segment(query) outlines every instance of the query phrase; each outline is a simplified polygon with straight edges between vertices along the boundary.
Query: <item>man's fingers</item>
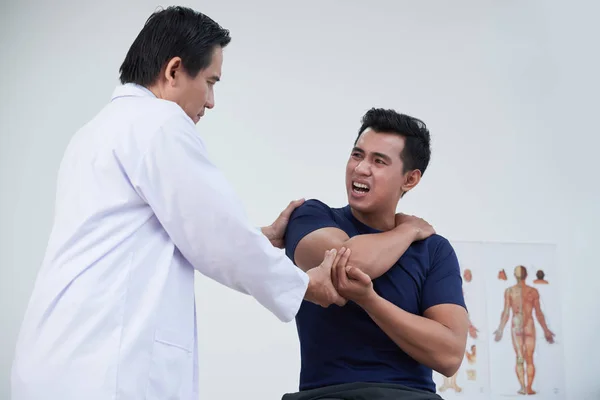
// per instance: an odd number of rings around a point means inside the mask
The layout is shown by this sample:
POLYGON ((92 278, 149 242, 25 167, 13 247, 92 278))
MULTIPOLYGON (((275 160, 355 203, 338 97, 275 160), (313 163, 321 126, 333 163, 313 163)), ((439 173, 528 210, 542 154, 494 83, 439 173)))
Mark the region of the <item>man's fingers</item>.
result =
POLYGON ((337 280, 336 283, 336 289, 338 288, 340 284, 343 284, 347 281, 340 281, 340 276, 344 277, 344 279, 346 278, 345 271, 344 273, 349 258, 352 251, 348 248, 349 249, 345 249, 345 251, 337 261, 335 265, 336 271, 337 280))
POLYGON ((337 253, 336 249, 330 249, 332 250, 327 250, 325 253, 324 259, 321 265, 324 267, 328 268, 332 266, 335 259, 337 253))
POLYGON ((337 253, 337 254, 333 263, 333 267, 335 268, 338 264, 340 259, 347 250, 345 247, 341 247, 337 253))
POLYGON ((350 249, 347 249, 346 251, 335 266, 336 267, 337 283, 338 287, 345 287, 347 283, 346 268, 346 264, 350 255, 350 249))
POLYGON ((345 249, 345 251, 340 258, 340 259, 337 260, 337 266, 342 269, 345 270, 350 256, 351 251, 348 247, 348 249, 345 249))
POLYGON ((332 283, 336 289, 336 291, 338 287, 337 272, 337 266, 340 258, 345 251, 346 250, 343 246, 338 252, 332 265, 332 267, 330 271, 331 279, 332 283))
POLYGON ((350 278, 358 281, 362 284, 364 285, 368 285, 371 281, 369 276, 357 268, 352 266, 349 266, 345 268, 348 275, 350 278))

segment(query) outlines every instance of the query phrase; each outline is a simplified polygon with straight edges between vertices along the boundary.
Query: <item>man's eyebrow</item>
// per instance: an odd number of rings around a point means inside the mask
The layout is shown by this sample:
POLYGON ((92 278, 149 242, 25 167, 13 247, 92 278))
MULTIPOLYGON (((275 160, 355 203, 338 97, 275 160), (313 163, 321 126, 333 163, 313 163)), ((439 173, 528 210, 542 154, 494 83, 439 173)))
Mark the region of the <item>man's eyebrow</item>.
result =
POLYGON ((372 153, 376 156, 378 156, 388 161, 391 161, 391 157, 390 157, 387 155, 383 153, 377 152, 372 153))
MULTIPOLYGON (((375 152, 371 153, 375 156, 382 158, 389 162, 391 162, 391 157, 383 153, 377 152, 375 152)), ((353 152, 358 152, 362 154, 366 154, 364 150, 360 148, 355 146, 352 151, 353 152)))

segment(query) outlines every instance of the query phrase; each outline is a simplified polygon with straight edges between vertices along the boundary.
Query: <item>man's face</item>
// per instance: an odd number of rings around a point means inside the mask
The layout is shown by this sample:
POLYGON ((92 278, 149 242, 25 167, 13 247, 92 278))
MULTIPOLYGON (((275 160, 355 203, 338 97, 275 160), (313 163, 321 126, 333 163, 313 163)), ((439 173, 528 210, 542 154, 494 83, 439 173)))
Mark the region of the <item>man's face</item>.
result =
POLYGON ((404 137, 394 133, 378 133, 368 127, 360 136, 352 151, 346 167, 346 186, 349 204, 354 209, 363 213, 384 212, 394 211, 401 196, 406 179, 403 163, 400 157, 405 141, 404 137))
POLYGON ((218 45, 213 52, 211 64, 206 68, 200 71, 195 78, 191 78, 183 68, 180 61, 170 62, 166 71, 168 82, 166 86, 165 98, 178 104, 193 121, 197 124, 207 108, 211 110, 214 106, 214 86, 216 82, 220 80, 223 60, 223 49, 218 45))

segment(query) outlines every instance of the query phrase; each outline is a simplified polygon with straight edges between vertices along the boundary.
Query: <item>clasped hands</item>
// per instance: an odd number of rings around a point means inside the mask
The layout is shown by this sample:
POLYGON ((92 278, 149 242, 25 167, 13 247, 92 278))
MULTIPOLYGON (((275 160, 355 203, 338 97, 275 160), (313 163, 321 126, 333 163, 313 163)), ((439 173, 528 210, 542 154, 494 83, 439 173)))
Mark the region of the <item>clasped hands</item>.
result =
POLYGON ((347 264, 351 254, 351 249, 343 247, 337 251, 332 250, 327 257, 335 257, 330 267, 331 284, 339 297, 335 303, 340 306, 345 305, 347 301, 352 301, 359 305, 376 296, 371 278, 365 273, 357 267, 347 264))
POLYGON ((350 300, 360 305, 372 298, 376 296, 370 277, 358 268, 347 264, 352 250, 343 247, 338 250, 334 249, 326 251, 323 261, 320 265, 307 271, 309 278, 309 285, 305 299, 311 302, 326 308, 333 304, 343 306, 350 300))

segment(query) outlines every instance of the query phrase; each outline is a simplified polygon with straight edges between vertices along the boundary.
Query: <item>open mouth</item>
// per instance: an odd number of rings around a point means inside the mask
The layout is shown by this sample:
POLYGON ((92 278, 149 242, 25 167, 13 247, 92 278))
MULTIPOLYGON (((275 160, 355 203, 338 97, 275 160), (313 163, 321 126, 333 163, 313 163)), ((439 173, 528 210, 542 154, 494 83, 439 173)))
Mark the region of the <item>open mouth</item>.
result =
POLYGON ((370 189, 369 185, 363 183, 353 182, 352 181, 352 186, 353 192, 361 194, 369 193, 370 189))

